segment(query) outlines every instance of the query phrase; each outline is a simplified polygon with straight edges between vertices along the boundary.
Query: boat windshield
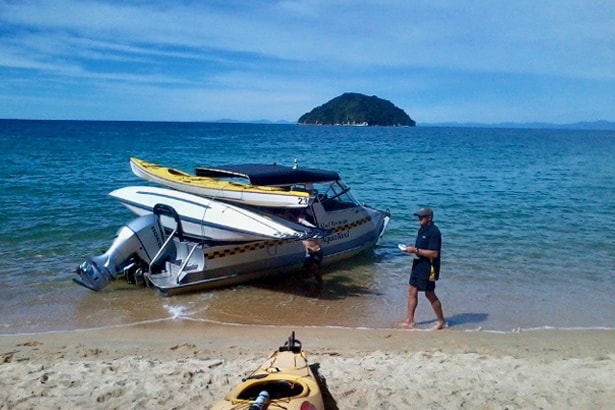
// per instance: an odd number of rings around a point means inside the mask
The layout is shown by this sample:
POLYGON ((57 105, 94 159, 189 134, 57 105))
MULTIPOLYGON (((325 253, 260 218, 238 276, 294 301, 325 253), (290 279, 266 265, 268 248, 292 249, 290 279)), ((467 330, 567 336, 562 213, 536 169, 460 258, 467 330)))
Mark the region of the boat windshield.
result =
POLYGON ((312 187, 312 192, 316 194, 315 200, 320 202, 326 210, 331 210, 352 208, 361 205, 352 194, 349 187, 340 181, 334 181, 329 183, 315 183, 312 187))

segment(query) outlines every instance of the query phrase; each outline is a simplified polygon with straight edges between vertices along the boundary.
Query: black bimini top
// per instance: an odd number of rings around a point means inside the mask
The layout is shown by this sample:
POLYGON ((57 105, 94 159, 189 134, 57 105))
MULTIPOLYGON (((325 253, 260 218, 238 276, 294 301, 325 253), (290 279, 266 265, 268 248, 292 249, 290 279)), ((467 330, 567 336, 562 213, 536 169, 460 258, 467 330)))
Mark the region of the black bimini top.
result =
POLYGON ((194 173, 198 176, 221 178, 228 178, 239 177, 248 179, 251 185, 268 185, 275 186, 314 183, 336 181, 340 179, 339 174, 335 172, 323 170, 302 168, 296 168, 274 164, 240 164, 236 165, 232 165, 213 167, 197 167, 194 173))

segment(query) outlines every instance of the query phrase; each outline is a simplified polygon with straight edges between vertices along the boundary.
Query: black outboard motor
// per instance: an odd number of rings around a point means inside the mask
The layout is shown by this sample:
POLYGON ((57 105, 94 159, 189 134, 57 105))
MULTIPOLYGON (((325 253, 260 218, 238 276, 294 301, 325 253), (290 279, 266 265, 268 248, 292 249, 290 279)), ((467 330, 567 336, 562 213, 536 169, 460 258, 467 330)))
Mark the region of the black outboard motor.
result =
POLYGON ((165 234, 158 217, 154 214, 148 214, 137 218, 131 221, 125 226, 119 229, 111 246, 102 256, 90 256, 74 271, 80 276, 72 280, 78 284, 95 291, 99 291, 106 287, 110 281, 115 279, 128 266, 133 263, 135 256, 148 265, 164 244, 165 234))

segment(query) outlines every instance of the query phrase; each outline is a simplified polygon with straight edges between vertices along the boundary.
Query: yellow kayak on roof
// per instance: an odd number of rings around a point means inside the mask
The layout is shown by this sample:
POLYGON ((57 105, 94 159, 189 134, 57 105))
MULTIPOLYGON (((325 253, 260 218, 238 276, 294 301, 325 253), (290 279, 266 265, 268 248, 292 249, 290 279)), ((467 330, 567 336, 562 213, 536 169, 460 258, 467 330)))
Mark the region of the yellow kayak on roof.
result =
POLYGON ((306 208, 310 202, 310 193, 305 190, 294 190, 294 185, 282 186, 255 185, 247 183, 242 183, 221 178, 193 175, 183 171, 152 163, 133 157, 129 159, 132 172, 137 176, 145 180, 178 190, 214 199, 229 201, 248 205, 264 207, 306 208))

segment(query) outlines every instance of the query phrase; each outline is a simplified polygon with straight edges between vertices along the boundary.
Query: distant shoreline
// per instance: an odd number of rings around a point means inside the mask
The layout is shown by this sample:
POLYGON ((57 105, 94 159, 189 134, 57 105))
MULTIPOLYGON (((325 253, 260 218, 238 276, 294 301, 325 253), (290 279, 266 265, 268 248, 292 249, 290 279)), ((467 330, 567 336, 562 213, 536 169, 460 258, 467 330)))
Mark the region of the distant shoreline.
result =
MULTIPOLYGON (((416 127, 406 127, 409 128, 470 128, 519 129, 535 129, 574 130, 611 131, 615 130, 615 122, 603 120, 596 121, 585 121, 563 124, 543 122, 537 122, 519 123, 513 122, 491 123, 455 122, 429 123, 423 123, 417 122, 416 127)), ((159 123, 214 124, 239 124, 262 125, 292 125, 311 126, 283 120, 272 121, 270 120, 237 120, 229 119, 193 121, 177 121, 171 120, 165 121, 161 120, 157 121, 145 120, 112 120, 90 119, 38 119, 16 118, 0 118, 0 121, 34 121, 97 122, 124 123, 159 123)), ((339 127, 339 125, 312 125, 319 127, 339 127)), ((359 127, 362 128, 371 128, 369 127, 359 127)))
POLYGON ((491 124, 483 123, 461 123, 457 122, 435 123, 431 123, 417 124, 417 127, 421 126, 428 127, 446 127, 469 128, 503 128, 526 129, 558 129, 581 130, 615 130, 615 122, 601 120, 599 121, 586 121, 564 124, 541 122, 520 123, 512 122, 495 123, 491 124))

